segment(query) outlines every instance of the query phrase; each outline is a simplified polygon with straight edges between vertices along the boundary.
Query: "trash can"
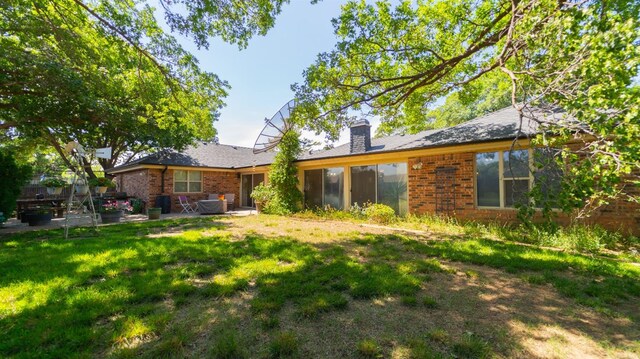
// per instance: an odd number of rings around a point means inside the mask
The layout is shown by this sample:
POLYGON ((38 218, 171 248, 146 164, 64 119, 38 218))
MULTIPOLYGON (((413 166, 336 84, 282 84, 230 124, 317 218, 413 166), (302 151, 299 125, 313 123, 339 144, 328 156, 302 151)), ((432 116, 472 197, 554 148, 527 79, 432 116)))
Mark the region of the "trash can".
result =
POLYGON ((171 197, 168 195, 161 195, 156 197, 155 203, 155 207, 157 207, 161 208, 161 212, 162 214, 166 214, 171 212, 171 197))

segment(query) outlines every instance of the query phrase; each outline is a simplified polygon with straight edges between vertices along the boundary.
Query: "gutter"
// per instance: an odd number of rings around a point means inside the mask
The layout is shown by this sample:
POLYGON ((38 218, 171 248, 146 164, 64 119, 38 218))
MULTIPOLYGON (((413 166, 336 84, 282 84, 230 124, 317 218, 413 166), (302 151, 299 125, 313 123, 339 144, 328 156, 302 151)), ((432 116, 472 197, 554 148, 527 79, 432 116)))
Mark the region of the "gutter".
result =
POLYGON ((168 169, 168 165, 165 165, 165 166, 162 172, 161 173, 161 194, 163 194, 165 193, 164 189, 165 179, 165 173, 168 169))

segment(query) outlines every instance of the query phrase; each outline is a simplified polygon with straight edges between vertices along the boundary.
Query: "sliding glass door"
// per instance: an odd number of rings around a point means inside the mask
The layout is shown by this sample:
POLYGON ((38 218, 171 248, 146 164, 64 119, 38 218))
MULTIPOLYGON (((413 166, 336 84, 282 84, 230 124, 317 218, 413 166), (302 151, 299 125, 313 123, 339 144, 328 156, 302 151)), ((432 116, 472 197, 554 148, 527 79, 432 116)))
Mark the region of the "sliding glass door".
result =
POLYGON ((264 182, 264 174, 243 174, 241 177, 241 206, 248 207, 255 207, 255 204, 253 200, 250 196, 254 188, 260 184, 264 182))
POLYGON ((397 214, 402 215, 406 214, 408 210, 407 191, 407 163, 391 163, 376 165, 351 167, 351 205, 358 204, 360 207, 367 203, 379 203, 387 205, 394 209, 397 214))
POLYGON ((341 166, 335 168, 329 168, 304 171, 304 190, 305 206, 310 209, 321 208, 328 206, 335 209, 344 209, 344 170, 341 166))
POLYGON ((376 203, 376 165, 371 166, 359 166, 351 167, 351 205, 355 204, 362 206, 367 203, 376 203))

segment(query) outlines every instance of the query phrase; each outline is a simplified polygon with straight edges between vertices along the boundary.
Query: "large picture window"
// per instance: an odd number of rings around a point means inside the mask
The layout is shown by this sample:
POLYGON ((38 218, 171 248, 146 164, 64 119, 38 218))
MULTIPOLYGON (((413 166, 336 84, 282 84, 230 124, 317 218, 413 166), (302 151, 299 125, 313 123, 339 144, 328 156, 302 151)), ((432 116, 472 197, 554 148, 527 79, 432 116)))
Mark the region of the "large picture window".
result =
POLYGON ((561 174, 557 167, 551 165, 552 154, 551 149, 540 149, 532 150, 527 149, 523 150, 500 151, 476 154, 476 198, 478 207, 515 207, 528 201, 528 195, 535 181, 539 181, 543 193, 543 197, 548 198, 558 189, 561 178, 561 174), (541 168, 533 172, 534 167, 541 168), (542 165, 534 166, 534 162, 542 165), (540 161, 550 162, 545 164, 540 161))
POLYGON ((304 172, 304 188, 305 204, 307 208, 318 208, 328 206, 337 209, 343 209, 344 205, 344 170, 341 166, 336 168, 329 168, 313 170, 308 170, 304 172))
POLYGON ((397 214, 402 215, 406 214, 408 210, 407 191, 407 163, 391 163, 376 165, 351 167, 351 201, 352 205, 356 203, 361 206, 367 203, 379 203, 387 205, 393 208, 397 214))
POLYGON ((196 171, 174 170, 174 193, 193 193, 202 192, 202 171, 196 171))

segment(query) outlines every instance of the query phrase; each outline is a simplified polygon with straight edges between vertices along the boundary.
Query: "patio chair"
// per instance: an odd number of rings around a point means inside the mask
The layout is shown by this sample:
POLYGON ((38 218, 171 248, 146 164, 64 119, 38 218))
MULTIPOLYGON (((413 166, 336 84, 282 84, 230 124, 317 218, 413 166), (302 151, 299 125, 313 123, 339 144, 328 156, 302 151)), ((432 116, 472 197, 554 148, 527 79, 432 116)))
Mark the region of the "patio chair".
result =
POLYGON ((225 194, 225 198, 227 201, 227 209, 229 210, 233 210, 235 209, 234 202, 235 198, 235 194, 231 193, 227 193, 225 194))
POLYGON ((181 212, 182 213, 194 213, 196 212, 196 208, 194 208, 194 206, 188 202, 188 200, 186 196, 178 196, 179 202, 183 209, 181 212))

